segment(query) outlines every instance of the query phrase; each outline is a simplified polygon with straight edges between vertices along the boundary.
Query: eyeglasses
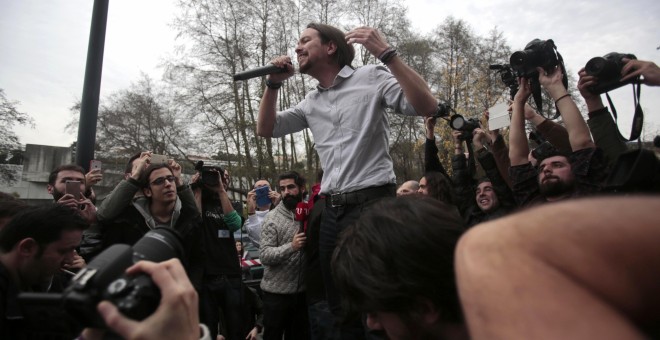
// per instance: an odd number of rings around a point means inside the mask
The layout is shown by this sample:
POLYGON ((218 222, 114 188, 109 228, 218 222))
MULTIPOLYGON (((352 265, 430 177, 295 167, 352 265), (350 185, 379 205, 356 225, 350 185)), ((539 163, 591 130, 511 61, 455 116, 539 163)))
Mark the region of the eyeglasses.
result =
POLYGON ((173 183, 176 181, 176 177, 172 175, 168 175, 170 176, 160 177, 151 182, 150 185, 163 185, 165 182, 166 181, 173 183))

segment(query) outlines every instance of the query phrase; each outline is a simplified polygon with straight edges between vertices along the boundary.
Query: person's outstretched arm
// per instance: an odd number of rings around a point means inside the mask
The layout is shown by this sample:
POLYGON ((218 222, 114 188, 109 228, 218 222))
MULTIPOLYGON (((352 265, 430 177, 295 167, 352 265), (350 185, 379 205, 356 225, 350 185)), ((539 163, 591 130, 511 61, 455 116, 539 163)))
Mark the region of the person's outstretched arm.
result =
POLYGON ((459 242, 456 252, 456 269, 459 294, 472 339, 646 339, 643 329, 657 335, 660 327, 660 270, 660 247, 656 244, 660 236, 660 216, 656 211, 660 204, 660 198, 649 196, 586 199, 541 206, 474 227, 459 242))
POLYGON ((642 83, 652 86, 660 86, 660 68, 654 63, 650 61, 638 60, 633 60, 626 58, 622 58, 625 64, 621 72, 622 77, 621 81, 625 81, 640 75, 643 76, 642 83))
POLYGON ((547 74, 539 66, 539 82, 548 92, 554 101, 561 114, 567 130, 572 151, 578 151, 583 149, 596 147, 591 138, 589 129, 574 101, 562 83, 563 74, 561 68, 557 67, 552 73, 547 74))
MULTIPOLYGON (((388 60, 384 62, 387 66, 398 82, 408 102, 414 107, 418 114, 428 116, 436 112, 437 108, 437 101, 434 97, 426 81, 400 58, 396 54, 388 60)), ((369 52, 377 58, 381 57, 390 47, 384 37, 378 30, 368 27, 359 27, 350 31, 346 35, 346 39, 349 44, 359 43, 363 45, 369 52)))
POLYGON ((511 167, 528 163, 529 146, 525 130, 525 123, 524 114, 525 104, 531 94, 531 86, 528 79, 523 78, 519 78, 519 90, 516 94, 513 104, 513 110, 511 120, 509 138, 509 156, 511 163, 511 167))

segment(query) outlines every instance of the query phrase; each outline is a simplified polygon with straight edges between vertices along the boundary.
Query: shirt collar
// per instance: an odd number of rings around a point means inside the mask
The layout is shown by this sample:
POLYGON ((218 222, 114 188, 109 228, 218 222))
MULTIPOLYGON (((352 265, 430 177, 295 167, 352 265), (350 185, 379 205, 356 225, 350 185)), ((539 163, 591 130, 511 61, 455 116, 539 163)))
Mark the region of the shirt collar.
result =
POLYGON ((319 85, 321 84, 317 85, 317 90, 322 91, 326 91, 335 86, 339 84, 345 79, 350 77, 355 71, 355 69, 347 65, 345 65, 340 71, 337 75, 331 87, 329 88, 323 88, 323 87, 319 85))

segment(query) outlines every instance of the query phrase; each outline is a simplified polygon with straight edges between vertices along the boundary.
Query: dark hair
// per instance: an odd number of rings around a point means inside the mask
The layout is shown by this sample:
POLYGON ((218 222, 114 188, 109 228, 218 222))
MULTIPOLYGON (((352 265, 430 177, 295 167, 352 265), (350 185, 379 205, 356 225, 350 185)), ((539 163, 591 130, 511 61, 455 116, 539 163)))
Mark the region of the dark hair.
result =
POLYGON ((159 163, 157 164, 152 164, 150 165, 141 173, 140 177, 139 182, 143 189, 144 188, 148 188, 150 183, 149 182, 149 178, 151 173, 156 170, 163 168, 167 168, 173 174, 174 172, 172 168, 167 164, 163 163, 159 163))
POLYGON ((491 179, 489 177, 485 176, 482 177, 477 180, 477 186, 481 184, 482 183, 486 182, 490 182, 492 183, 491 179))
POLYGON ((5 252, 9 252, 22 240, 28 238, 34 239, 40 247, 40 253, 49 244, 54 242, 60 239, 62 232, 76 230, 83 230, 88 227, 88 223, 73 209, 57 204, 52 204, 47 206, 37 207, 31 207, 26 209, 14 216, 10 222, 0 231, 0 251, 5 252))
POLYGON ((347 227, 340 237, 332 258, 333 275, 338 289, 342 292, 342 303, 345 311, 351 314, 381 311, 396 313, 403 316, 419 308, 419 298, 427 299, 437 307, 444 322, 457 322, 462 320, 454 272, 454 251, 459 238, 465 229, 463 220, 455 207, 424 196, 413 195, 385 199, 375 204, 364 213, 357 222, 347 227))
POLYGON ((0 202, 0 219, 6 218, 10 218, 27 208, 29 208, 28 204, 21 200, 15 199, 2 199, 0 202))
POLYGON ((84 177, 85 175, 85 171, 81 166, 74 164, 65 164, 67 165, 62 165, 57 167, 53 170, 51 172, 49 175, 48 182, 49 185, 54 185, 58 175, 60 171, 69 171, 67 170, 80 172, 84 177))
POLYGON ((338 29, 329 25, 318 23, 310 23, 306 27, 316 30, 319 34, 322 43, 326 44, 333 41, 337 47, 334 57, 340 67, 347 66, 351 67, 355 56, 355 51, 352 45, 350 45, 346 42, 345 33, 338 29))
POLYGON ((426 184, 429 196, 447 204, 456 204, 455 196, 453 187, 450 181, 443 173, 435 171, 430 171, 425 173, 424 178, 426 178, 426 184))
POLYGON ((306 179, 303 177, 297 172, 292 170, 279 175, 278 180, 278 188, 279 186, 279 182, 284 179, 293 179, 295 184, 299 187, 301 191, 304 191, 306 182, 306 179))
POLYGON ((133 167, 132 162, 141 156, 142 152, 137 152, 137 153, 130 157, 125 167, 124 172, 125 173, 132 173, 132 171, 133 167))
POLYGON ((540 157, 536 159, 537 161, 537 167, 540 166, 541 162, 548 158, 559 156, 566 158, 566 160, 570 162, 570 154, 566 153, 567 152, 562 152, 556 149, 553 149, 543 153, 540 157))

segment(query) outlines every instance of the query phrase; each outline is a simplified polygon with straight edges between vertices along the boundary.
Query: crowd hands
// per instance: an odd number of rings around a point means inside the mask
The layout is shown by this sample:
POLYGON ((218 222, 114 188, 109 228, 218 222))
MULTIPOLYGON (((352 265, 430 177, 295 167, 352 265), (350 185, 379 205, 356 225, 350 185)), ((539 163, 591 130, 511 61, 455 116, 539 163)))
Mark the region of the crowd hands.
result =
MULTIPOLYGON (((340 237, 332 259, 334 280, 340 290, 361 298, 345 301, 344 307, 364 315, 367 327, 385 332, 391 338, 405 338, 413 334, 425 338, 498 338, 577 337, 594 335, 594 328, 565 328, 571 317, 589 324, 608 323, 598 337, 635 338, 658 334, 655 305, 629 301, 659 301, 653 291, 659 278, 640 269, 637 260, 649 260, 660 265, 659 249, 649 242, 657 232, 658 218, 647 214, 659 205, 658 198, 633 198, 625 201, 614 197, 576 200, 601 193, 617 157, 626 150, 600 97, 588 91, 599 80, 580 69, 578 89, 589 109, 590 122, 585 122, 574 101, 563 86, 561 68, 550 70, 538 69, 538 81, 556 103, 565 127, 545 118, 528 104, 532 86, 527 78, 518 79, 519 89, 512 101, 508 146, 505 140, 506 133, 481 126, 469 131, 452 131, 452 176, 440 164, 434 133, 436 118, 426 117, 425 176, 405 181, 397 190, 397 199, 384 199, 368 211, 340 237), (639 248, 649 250, 638 256, 614 260, 608 266, 598 259, 608 254, 617 228, 629 227, 628 236, 616 244, 617 251, 626 252, 639 248), (553 146, 540 154, 530 151, 525 129, 526 120, 553 146), (627 272, 633 279, 615 287, 602 284, 599 280, 620 276, 618 270, 627 272), (386 267, 373 262, 374 253, 396 258, 386 267), (587 238, 580 231, 604 226, 609 227, 597 237, 587 238), (419 267, 415 262, 428 257, 441 262, 419 267), (573 266, 569 255, 583 256, 581 266, 573 266), (543 204, 575 198, 578 207, 565 203, 543 204), (411 275, 391 286, 393 275, 411 275), (480 164, 483 176, 475 177, 474 161, 480 164), (514 313, 525 321, 508 323, 514 313), (531 290, 521 298, 519 287, 531 290), (576 222, 581 226, 576 230, 568 227, 576 222), (551 221, 558 217, 566 218, 564 222, 551 221), (556 255, 570 249, 566 257, 556 255), (630 219, 640 222, 628 227, 630 219), (441 286, 443 297, 435 295, 441 286), (496 257, 513 262, 497 262, 496 257), (556 261, 549 265, 548 256, 556 261)), ((152 152, 144 151, 129 159, 123 181, 96 209, 93 186, 104 179, 100 168, 86 172, 73 164, 56 168, 49 177, 48 190, 58 208, 69 212, 64 222, 73 226, 56 241, 75 244, 60 252, 58 260, 41 267, 38 280, 21 277, 16 284, 21 288, 37 286, 64 273, 70 277, 107 246, 108 239, 96 240, 87 232, 97 226, 101 230, 135 215, 146 228, 122 242, 132 244, 149 229, 168 226, 181 234, 185 250, 202 249, 205 236, 189 226, 203 225, 209 203, 215 204, 228 236, 243 224, 227 194, 229 174, 220 168, 207 170, 219 179, 213 184, 203 182, 201 171, 184 181, 181 165, 171 158, 163 164, 152 164, 152 152), (67 181, 79 181, 79 191, 67 193, 67 181), (79 255, 81 241, 89 246, 83 256, 79 255)), ((141 261, 125 270, 127 274, 148 273, 162 294, 157 310, 142 321, 130 320, 108 301, 99 302, 97 310, 107 326, 106 330, 87 328, 80 335, 86 339, 102 339, 108 330, 126 339, 173 338, 177 339, 224 338, 217 331, 205 326, 202 306, 208 296, 202 257, 192 258, 194 264, 185 266, 176 258, 158 263, 141 261)), ((247 194, 247 218, 244 225, 257 248, 265 215, 291 197, 285 190, 272 190, 268 181, 260 180, 247 194), (257 188, 268 185, 267 203, 258 204, 257 188)), ((360 43, 377 58, 390 48, 379 31, 361 27, 346 34, 348 44, 360 43)), ((653 62, 626 59, 622 70, 623 80, 639 76, 646 85, 660 86, 660 69, 653 62)), ((1 245, 2 264, 12 276, 25 268, 12 261, 34 236, 27 235, 15 245, 1 245)), ((3 199, 9 215, 0 216, 0 240, 7 236, 1 230, 13 216, 20 216, 8 225, 24 223, 26 205, 3 199)), ((271 83, 278 84, 294 74, 290 58, 283 55, 271 61, 288 72, 268 76, 271 83)), ((308 235, 297 231, 283 244, 298 254, 306 250, 308 235)), ((406 67, 393 53, 387 61, 392 73, 405 72, 406 67)), ((262 325, 253 323, 241 337, 249 340, 256 339, 262 325)), ((653 178, 634 189, 655 189, 653 178)), ((420 84, 400 84, 410 91, 420 84)), ((273 130, 268 122, 257 129, 273 130)), ((425 105, 423 98, 415 98, 417 106, 425 105)), ((13 327, 6 322, 4 314, 1 327, 13 327)), ((296 53, 303 54, 307 51, 298 46, 296 53)), ((45 216, 53 212, 33 211, 45 216)), ((317 74, 320 83, 324 82, 323 74, 317 74)))
MULTIPOLYGON (((557 67, 550 70, 538 69, 538 82, 554 102, 562 118, 562 126, 536 112, 528 103, 532 92, 530 79, 519 77, 517 93, 510 104, 511 124, 506 132, 480 126, 469 131, 452 130, 452 177, 439 164, 434 134, 435 118, 425 117, 426 139, 426 174, 420 179, 418 191, 409 190, 410 181, 404 181, 397 191, 398 201, 383 203, 369 212, 369 218, 380 221, 375 231, 366 219, 346 232, 339 244, 336 261, 338 286, 356 295, 369 295, 366 287, 355 282, 381 279, 414 264, 402 260, 390 262, 391 270, 383 270, 369 263, 354 264, 354 258, 367 255, 351 251, 357 247, 387 247, 393 259, 431 257, 435 259, 456 256, 451 263, 429 265, 424 275, 405 274, 416 278, 387 291, 378 291, 383 296, 398 296, 403 291, 419 298, 409 306, 401 306, 400 311, 424 311, 421 315, 404 312, 405 317, 420 316, 403 328, 387 311, 388 299, 370 295, 369 306, 381 304, 381 308, 367 309, 367 324, 392 336, 410 335, 432 337, 492 339, 497 338, 645 338, 658 336, 656 306, 627 302, 642 297, 656 301, 660 298, 651 286, 660 280, 657 275, 646 275, 644 266, 629 261, 660 261, 660 255, 645 238, 657 233, 658 216, 652 207, 658 207, 658 161, 654 153, 641 164, 645 177, 621 183, 622 172, 612 176, 612 172, 628 169, 622 176, 630 180, 634 161, 639 163, 642 157, 626 158, 621 155, 637 154, 642 151, 629 151, 600 95, 590 90, 599 80, 580 69, 577 87, 587 106, 589 119, 585 121, 572 97, 562 83, 563 72, 557 67), (438 295, 414 293, 454 285, 455 300, 438 295), (541 138, 531 151, 525 126, 531 126, 541 138), (401 217, 399 208, 415 211, 428 204, 428 211, 401 217), (621 258, 608 257, 609 245, 625 253, 621 258), (619 280, 609 275, 623 270, 633 279, 619 280), (431 228, 443 228, 444 236, 431 237, 431 228), (480 173, 469 169, 470 161, 480 164, 480 173), (649 254, 636 256, 638 243, 649 254), (618 238, 616 229, 630 233, 627 238, 618 238), (453 271, 441 277, 435 276, 442 268, 453 271), (447 253, 441 254, 438 249, 449 242, 447 253), (451 216, 440 216, 432 209, 440 209, 451 216), (436 318, 435 332, 428 318, 436 318), (620 216, 621 209, 635 209, 620 216), (369 235, 380 235, 369 242, 369 235), (578 318, 583 326, 574 327, 578 318), (388 236, 398 244, 389 244, 388 236), (435 248, 439 253, 426 253, 435 248)), ((653 62, 624 59, 622 81, 641 75, 641 84, 660 86, 660 69, 653 62)), ((349 305, 359 310, 364 307, 349 301, 349 305)))
MULTIPOLYGON (((511 124, 507 133, 502 134, 498 129, 490 131, 480 123, 478 127, 467 130, 452 130, 451 134, 453 143, 452 176, 448 175, 438 160, 434 133, 436 117, 425 117, 427 146, 425 152, 426 173, 419 181, 418 191, 409 190, 411 181, 404 181, 397 191, 397 195, 419 194, 432 196, 457 207, 470 227, 483 218, 474 219, 475 210, 486 220, 490 219, 492 209, 504 203, 508 206, 507 214, 542 203, 605 193, 659 192, 657 173, 652 172, 649 178, 637 178, 635 183, 626 186, 616 182, 611 172, 622 166, 629 167, 633 164, 620 164, 626 160, 618 158, 628 150, 599 94, 594 94, 590 89, 598 83, 598 78, 587 74, 583 67, 578 73, 579 77, 577 88, 587 104, 589 120, 585 122, 574 100, 562 83, 562 69, 558 66, 550 70, 537 68, 538 82, 554 102, 563 120, 563 126, 537 113, 528 103, 532 92, 531 78, 518 77, 518 90, 510 104, 511 124), (537 148, 530 150, 530 141, 527 137, 526 126, 532 126, 536 139, 537 148), (482 185, 486 185, 493 194, 491 199, 485 196, 482 185), (478 174, 471 163, 480 163, 478 174), (508 144, 503 138, 508 135, 508 144), (467 155, 464 146, 469 146, 467 155), (435 179, 442 173, 441 180, 435 179)), ((643 84, 660 85, 659 68, 652 62, 623 58, 622 80, 641 75, 643 84)), ((657 164, 643 164, 654 169, 657 164)), ((488 121, 488 111, 484 116, 488 121)))

